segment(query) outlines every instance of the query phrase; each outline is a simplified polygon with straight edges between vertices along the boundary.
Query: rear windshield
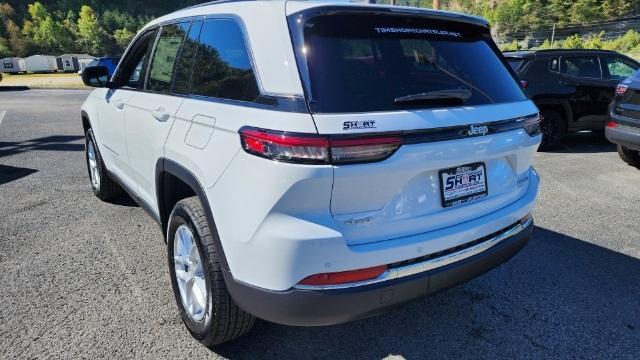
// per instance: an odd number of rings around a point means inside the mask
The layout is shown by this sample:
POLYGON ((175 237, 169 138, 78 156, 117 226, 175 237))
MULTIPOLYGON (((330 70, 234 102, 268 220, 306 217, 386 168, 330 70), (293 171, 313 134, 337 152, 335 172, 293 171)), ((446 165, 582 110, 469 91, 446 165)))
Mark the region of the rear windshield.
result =
POLYGON ((525 100, 524 96, 492 45, 488 30, 479 26, 447 21, 376 13, 333 14, 294 18, 290 20, 292 35, 300 69, 311 111, 319 113, 386 111, 457 106, 469 106, 513 102, 525 100))

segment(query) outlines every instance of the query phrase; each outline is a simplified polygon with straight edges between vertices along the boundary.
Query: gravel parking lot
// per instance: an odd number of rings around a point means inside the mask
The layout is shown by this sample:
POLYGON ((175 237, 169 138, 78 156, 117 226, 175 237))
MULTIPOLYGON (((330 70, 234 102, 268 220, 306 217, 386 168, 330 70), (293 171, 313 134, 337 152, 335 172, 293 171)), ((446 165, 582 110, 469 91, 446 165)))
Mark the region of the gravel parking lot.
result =
POLYGON ((190 356, 237 358, 536 358, 638 358, 640 349, 640 171, 621 162, 613 146, 588 134, 573 135, 559 152, 539 153, 535 161, 543 182, 535 217, 537 228, 530 244, 508 263, 464 285, 412 303, 381 316, 335 327, 299 328, 259 322, 249 336, 210 351, 192 339, 180 321, 169 282, 164 244, 159 228, 143 210, 126 198, 116 204, 101 203, 91 192, 84 161, 84 142, 78 109, 88 92, 64 90, 38 90, 0 93, 0 357, 8 359, 29 358, 181 358, 190 356))

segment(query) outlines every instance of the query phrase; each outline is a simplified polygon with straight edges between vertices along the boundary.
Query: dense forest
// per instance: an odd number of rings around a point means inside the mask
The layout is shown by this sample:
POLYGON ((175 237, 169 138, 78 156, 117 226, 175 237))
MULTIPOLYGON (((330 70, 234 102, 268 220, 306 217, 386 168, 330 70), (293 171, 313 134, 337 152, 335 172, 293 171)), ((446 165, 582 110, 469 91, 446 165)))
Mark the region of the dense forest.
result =
MULTIPOLYGON (((143 1, 121 0, 43 0, 36 2, 20 0, 0 0, 0 57, 11 56, 25 56, 36 53, 60 54, 65 53, 89 53, 95 55, 120 54, 138 29, 153 18, 180 8, 202 2, 195 0, 149 0, 143 1)), ((611 19, 640 12, 640 0, 443 0, 440 5, 445 9, 481 15, 491 21, 495 34, 510 34, 548 28, 555 24, 559 26, 611 19)), ((397 0, 396 4, 414 6, 431 7, 432 0, 397 0)), ((384 3, 390 0, 380 0, 384 3)))

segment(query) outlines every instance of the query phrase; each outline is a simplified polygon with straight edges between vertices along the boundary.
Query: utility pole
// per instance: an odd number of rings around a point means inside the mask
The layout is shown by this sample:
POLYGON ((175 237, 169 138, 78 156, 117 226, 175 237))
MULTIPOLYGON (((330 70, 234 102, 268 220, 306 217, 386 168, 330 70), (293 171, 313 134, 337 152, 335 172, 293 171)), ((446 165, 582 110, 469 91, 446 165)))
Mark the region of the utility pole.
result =
POLYGON ((432 4, 432 8, 435 10, 439 10, 440 8, 440 1, 438 0, 433 0, 432 4))
POLYGON ((551 42, 551 48, 554 48, 555 32, 556 28, 556 24, 554 23, 552 31, 551 42))

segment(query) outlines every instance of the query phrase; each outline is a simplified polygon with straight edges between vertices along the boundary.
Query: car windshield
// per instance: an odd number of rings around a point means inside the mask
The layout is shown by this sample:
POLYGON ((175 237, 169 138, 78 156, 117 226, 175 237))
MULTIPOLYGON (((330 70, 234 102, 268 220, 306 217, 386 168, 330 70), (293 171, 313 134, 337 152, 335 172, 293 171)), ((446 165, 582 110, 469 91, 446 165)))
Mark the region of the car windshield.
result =
POLYGON ((455 22, 403 16, 397 16, 363 13, 322 15, 309 18, 298 30, 302 32, 301 37, 294 35, 300 69, 306 86, 307 96, 312 112, 324 113, 384 111, 455 106, 469 106, 522 101, 525 97, 492 44, 487 30, 483 27, 455 22))
POLYGON ((523 60, 521 59, 513 59, 507 58, 508 63, 514 71, 517 71, 523 63, 523 60))

